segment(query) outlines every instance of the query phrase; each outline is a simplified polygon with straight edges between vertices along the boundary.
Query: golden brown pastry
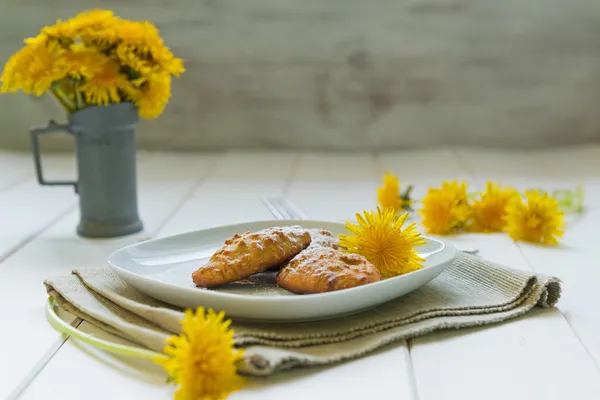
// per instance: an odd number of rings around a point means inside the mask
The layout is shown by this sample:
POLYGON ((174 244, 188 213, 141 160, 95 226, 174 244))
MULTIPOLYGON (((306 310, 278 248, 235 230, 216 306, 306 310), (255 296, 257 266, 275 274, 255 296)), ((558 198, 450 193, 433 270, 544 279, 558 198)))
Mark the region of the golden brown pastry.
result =
POLYGON ((312 247, 303 251, 291 260, 277 275, 277 284, 281 287, 295 293, 302 294, 314 294, 346 289, 382 280, 379 270, 362 256, 356 254, 344 253, 335 249, 324 247, 312 247))
MULTIPOLYGON (((333 235, 330 231, 324 229, 318 228, 310 228, 312 229, 307 229, 311 236, 311 242, 307 249, 310 249, 314 247, 327 247, 335 249, 339 249, 339 239, 333 235)), ((286 263, 269 268, 269 271, 277 271, 287 264, 287 259, 286 263)))
POLYGON ((330 231, 323 229, 318 228, 308 229, 311 236, 311 243, 309 248, 316 247, 329 247, 335 249, 339 249, 339 239, 333 235, 330 231))
POLYGON ((311 237, 308 231, 298 226, 290 227, 272 227, 253 233, 247 232, 242 235, 237 234, 231 239, 226 241, 223 247, 212 255, 207 264, 193 272, 192 279, 197 286, 204 287, 210 287, 217 286, 243 279, 266 270, 274 266, 282 264, 291 259, 310 244, 311 237))

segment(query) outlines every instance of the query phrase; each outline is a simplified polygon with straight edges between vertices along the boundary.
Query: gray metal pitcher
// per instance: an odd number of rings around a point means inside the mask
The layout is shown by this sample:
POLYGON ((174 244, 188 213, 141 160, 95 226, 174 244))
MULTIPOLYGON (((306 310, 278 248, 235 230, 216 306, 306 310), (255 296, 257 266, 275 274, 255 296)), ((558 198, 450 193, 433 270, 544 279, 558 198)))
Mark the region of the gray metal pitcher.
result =
POLYGON ((118 103, 105 106, 94 106, 69 114, 67 124, 60 124, 50 121, 47 126, 30 129, 33 155, 38 182, 42 185, 72 185, 79 196, 80 220, 76 231, 79 235, 87 237, 115 237, 142 231, 143 225, 138 215, 136 169, 136 147, 135 132, 138 120, 137 109, 130 103, 118 103), (49 181, 44 179, 38 136, 54 132, 64 132, 73 136, 76 143, 77 173, 77 181, 49 181))

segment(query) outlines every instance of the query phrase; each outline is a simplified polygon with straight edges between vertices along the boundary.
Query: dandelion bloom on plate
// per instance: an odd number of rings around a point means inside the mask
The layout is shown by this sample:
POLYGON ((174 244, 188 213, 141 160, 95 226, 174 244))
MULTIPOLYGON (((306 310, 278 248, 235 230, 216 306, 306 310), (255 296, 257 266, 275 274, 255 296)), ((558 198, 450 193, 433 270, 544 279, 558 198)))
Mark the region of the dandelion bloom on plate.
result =
POLYGON ((340 246, 347 251, 362 255, 380 270, 382 277, 387 278, 407 273, 422 268, 422 264, 425 260, 419 256, 415 248, 426 244, 426 240, 416 230, 416 225, 413 223, 403 228, 409 213, 399 215, 391 208, 382 209, 378 207, 376 211, 364 211, 363 215, 356 214, 358 225, 346 221, 346 228, 351 235, 340 235, 340 246))

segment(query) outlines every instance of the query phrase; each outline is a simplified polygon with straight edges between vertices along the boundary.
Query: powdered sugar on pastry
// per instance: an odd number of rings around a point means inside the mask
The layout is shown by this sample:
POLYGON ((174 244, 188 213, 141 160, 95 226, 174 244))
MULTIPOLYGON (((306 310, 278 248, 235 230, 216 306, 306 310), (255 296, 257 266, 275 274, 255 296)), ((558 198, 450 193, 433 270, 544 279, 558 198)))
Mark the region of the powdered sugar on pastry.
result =
POLYGON ((311 243, 309 248, 318 247, 327 247, 335 249, 339 249, 339 239, 333 235, 330 231, 323 229, 318 228, 308 229, 311 236, 311 243))
POLYGON ((367 284, 381 280, 381 275, 378 269, 364 257, 356 254, 344 253, 335 249, 324 247, 312 247, 303 251, 291 260, 279 273, 277 277, 277 284, 281 287, 295 293, 302 294, 313 294, 340 290, 367 284))
POLYGON ((240 280, 286 262, 310 245, 311 237, 308 231, 298 226, 290 227, 272 227, 253 233, 247 232, 242 235, 237 234, 225 242, 224 246, 212 255, 207 263, 192 273, 192 279, 197 286, 204 287, 213 287, 240 280))

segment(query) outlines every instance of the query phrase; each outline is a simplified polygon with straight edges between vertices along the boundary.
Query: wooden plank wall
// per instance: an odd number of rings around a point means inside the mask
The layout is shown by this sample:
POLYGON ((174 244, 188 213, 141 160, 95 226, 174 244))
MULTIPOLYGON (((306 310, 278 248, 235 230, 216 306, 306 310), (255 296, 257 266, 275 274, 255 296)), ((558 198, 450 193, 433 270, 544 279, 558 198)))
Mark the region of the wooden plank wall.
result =
MULTIPOLYGON (((358 149, 384 149, 445 144, 526 147, 580 142, 600 138, 600 90, 600 3, 586 0, 549 0, 542 2, 531 0, 275 0, 108 0, 101 3, 125 18, 154 20, 174 52, 185 59, 188 71, 174 86, 172 101, 165 114, 158 119, 140 124, 140 147, 164 150, 210 150, 228 148, 279 148, 349 150, 358 149)), ((41 26, 100 4, 90 0, 2 0, 2 14, 0 28, 0 62, 4 62, 20 45, 21 39, 35 34, 41 26)), ((31 99, 21 95, 0 95, 1 148, 28 149, 27 127, 44 122, 50 117, 62 119, 61 112, 50 99, 31 99)), ((49 149, 68 149, 68 138, 49 140, 49 149)))

